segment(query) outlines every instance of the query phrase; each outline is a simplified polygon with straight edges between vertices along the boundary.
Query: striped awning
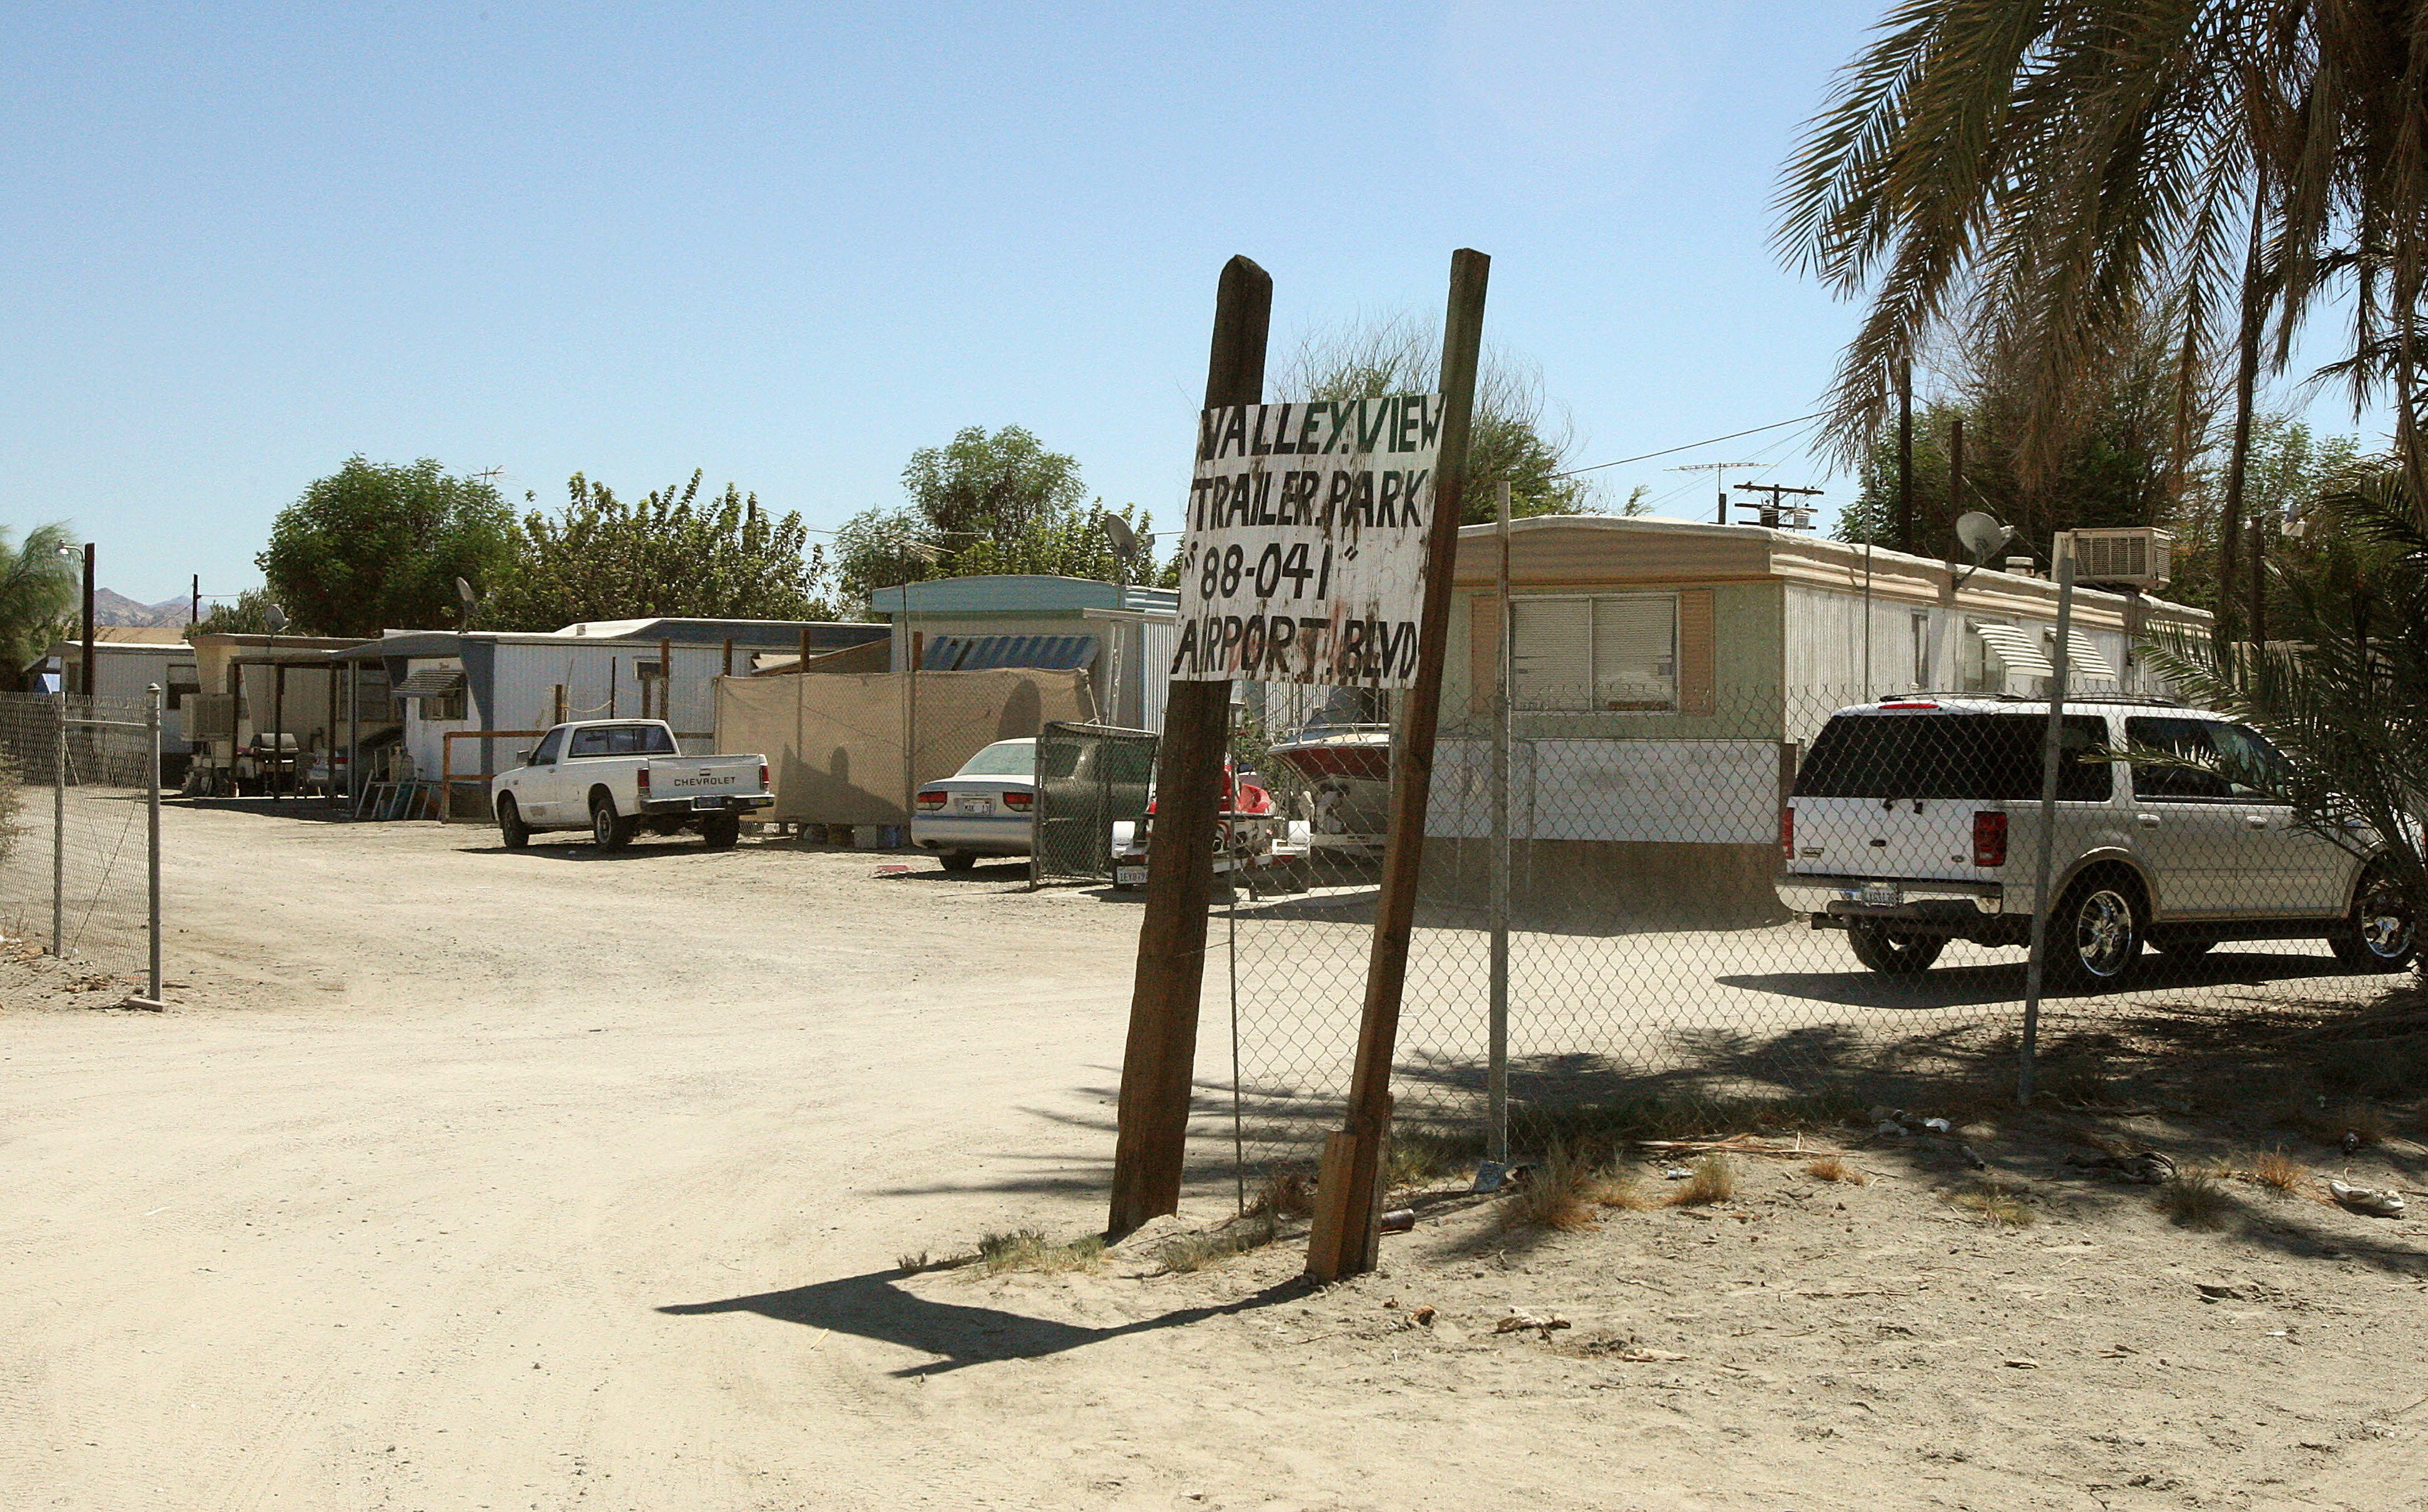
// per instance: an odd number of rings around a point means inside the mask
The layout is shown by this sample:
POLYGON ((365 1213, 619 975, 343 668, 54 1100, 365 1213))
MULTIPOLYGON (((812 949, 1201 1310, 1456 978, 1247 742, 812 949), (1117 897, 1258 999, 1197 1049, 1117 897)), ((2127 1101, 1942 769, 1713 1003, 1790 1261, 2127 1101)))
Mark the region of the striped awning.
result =
POLYGON ((924 643, 922 670, 976 670, 999 668, 1074 669, 1088 666, 1095 657, 1097 638, 1091 635, 1025 635, 958 636, 938 636, 924 643))
POLYGON ((462 690, 466 684, 466 674, 459 668, 426 668, 413 673, 393 690, 393 696, 402 698, 424 698, 448 695, 462 690))
POLYGON ((2117 669, 2102 656, 2081 633, 2069 631, 2069 678, 2114 682, 2119 677, 2117 669))
POLYGON ((1969 627, 1999 659, 2010 673, 2053 679, 2057 670, 2041 650, 2036 638, 2011 626, 1977 623, 1969 627))

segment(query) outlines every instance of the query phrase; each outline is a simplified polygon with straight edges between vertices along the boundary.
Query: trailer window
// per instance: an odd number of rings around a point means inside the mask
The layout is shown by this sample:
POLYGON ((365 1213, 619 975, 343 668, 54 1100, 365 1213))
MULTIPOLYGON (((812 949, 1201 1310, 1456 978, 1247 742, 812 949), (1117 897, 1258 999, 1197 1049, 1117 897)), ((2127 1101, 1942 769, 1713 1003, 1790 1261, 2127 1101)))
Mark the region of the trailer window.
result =
MULTIPOLYGON (((2014 801, 2040 797, 2044 715, 1934 713, 1840 715, 1826 725, 1799 771, 1794 796, 1806 797, 1914 798, 2014 801)), ((2112 795, 2113 778, 2108 764, 2092 758, 2106 745, 2106 721, 2098 715, 2066 715, 2062 727, 2059 797, 2072 801, 2105 801, 2112 795)))

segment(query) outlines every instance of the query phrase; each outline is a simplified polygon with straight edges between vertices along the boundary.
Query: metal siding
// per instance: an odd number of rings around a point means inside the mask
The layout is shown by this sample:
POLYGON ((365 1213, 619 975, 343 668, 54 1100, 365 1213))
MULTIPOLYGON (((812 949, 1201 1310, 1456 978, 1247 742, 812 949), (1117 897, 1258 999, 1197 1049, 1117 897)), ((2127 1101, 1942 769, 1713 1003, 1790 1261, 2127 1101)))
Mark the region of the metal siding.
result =
POLYGON ((1161 732, 1164 723, 1171 665, 1177 649, 1179 630, 1176 621, 1147 621, 1140 626, 1143 648, 1139 670, 1142 708, 1140 728, 1161 732))

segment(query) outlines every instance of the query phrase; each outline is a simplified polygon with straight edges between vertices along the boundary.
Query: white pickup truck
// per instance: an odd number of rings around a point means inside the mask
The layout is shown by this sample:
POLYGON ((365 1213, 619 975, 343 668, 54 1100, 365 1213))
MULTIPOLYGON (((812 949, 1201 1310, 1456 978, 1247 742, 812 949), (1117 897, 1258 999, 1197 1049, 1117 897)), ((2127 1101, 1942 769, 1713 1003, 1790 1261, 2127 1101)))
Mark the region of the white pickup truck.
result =
POLYGON ((520 754, 520 764, 491 779, 492 804, 506 848, 524 848, 535 830, 588 829, 600 848, 621 848, 642 829, 663 836, 695 829, 712 850, 734 845, 744 814, 773 804, 765 758, 758 754, 682 757, 669 725, 655 720, 609 720, 561 724, 549 731, 535 747, 520 754))

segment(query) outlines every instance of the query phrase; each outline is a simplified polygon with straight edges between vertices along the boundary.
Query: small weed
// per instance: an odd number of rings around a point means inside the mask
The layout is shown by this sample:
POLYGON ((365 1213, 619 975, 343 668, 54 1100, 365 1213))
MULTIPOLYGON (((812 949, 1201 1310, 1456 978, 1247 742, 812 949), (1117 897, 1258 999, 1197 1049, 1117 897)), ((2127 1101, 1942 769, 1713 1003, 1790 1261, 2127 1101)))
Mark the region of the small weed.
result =
POLYGON ((1386 1184, 1391 1191, 1423 1186, 1471 1164, 1483 1154, 1481 1141, 1469 1136, 1449 1135, 1426 1129, 1395 1128, 1387 1153, 1386 1184))
POLYGON ((1669 1198, 1670 1205, 1683 1207, 1709 1205, 1730 1200, 1736 1192, 1737 1175, 1735 1167, 1725 1156, 1714 1153, 1705 1156, 1693 1166, 1693 1175, 1672 1190, 1669 1198))
POLYGON ((1546 1159, 1530 1166, 1523 1180, 1502 1196, 1496 1212, 1496 1226, 1504 1231, 1537 1228, 1578 1233, 1599 1226, 1592 1208, 1603 1184, 1588 1161, 1564 1146, 1554 1145, 1546 1159))
POLYGON ((1644 1186, 1642 1168, 1623 1161, 1605 1170, 1595 1179, 1592 1199, 1599 1207, 1632 1211, 1649 1210, 1660 1206, 1659 1198, 1644 1186))
POLYGON ((2251 1158, 2239 1174, 2258 1184, 2282 1193, 2291 1193, 2303 1186, 2308 1176, 2305 1168, 2280 1150, 2272 1150, 2251 1158))
POLYGON ((1175 1237, 1157 1253, 1167 1274, 1192 1274, 1214 1262, 1272 1243, 1277 1235, 1277 1226, 1270 1216, 1255 1215, 1244 1222, 1212 1233, 1190 1233, 1175 1237))
POLYGON ((2321 1131, 2339 1142, 2347 1137, 2356 1137, 2362 1145, 2380 1144, 2390 1131, 2390 1122, 2383 1109, 2373 1103, 2354 1098, 2330 1110, 2327 1129, 2321 1131))
POLYGON ((1823 1180, 1858 1185, 1868 1184, 1868 1175, 1843 1156, 1833 1154, 1814 1159, 1805 1168, 1809 1174, 1823 1180))
POLYGON ((1016 1270, 1048 1274, 1093 1271, 1102 1265, 1104 1244, 1100 1236, 1088 1236, 1064 1243, 1055 1243, 1040 1231, 1029 1227, 1009 1233, 988 1235, 979 1240, 974 1262, 989 1275, 997 1275, 1016 1270))
POLYGON ((2184 1226, 2200 1229, 2220 1228, 2232 1201, 2214 1172, 2200 1168, 2184 1168, 2161 1186, 2152 1204, 2157 1211, 2184 1226))
POLYGON ((2029 1188, 2019 1182, 2005 1178, 1986 1177, 1954 1192, 1948 1199, 1955 1205, 1974 1212, 1993 1227, 2017 1228, 2028 1225, 2036 1219, 2029 1188))
POLYGON ((1268 1172, 1262 1188, 1249 1205, 1251 1215, 1268 1215, 1276 1220, 1308 1217, 1312 1212, 1313 1181, 1302 1172, 1275 1169, 1268 1172))
POLYGON ((907 1252, 896 1257, 895 1264, 897 1271, 906 1275, 921 1274, 930 1268, 930 1254, 924 1250, 912 1254, 907 1252))

